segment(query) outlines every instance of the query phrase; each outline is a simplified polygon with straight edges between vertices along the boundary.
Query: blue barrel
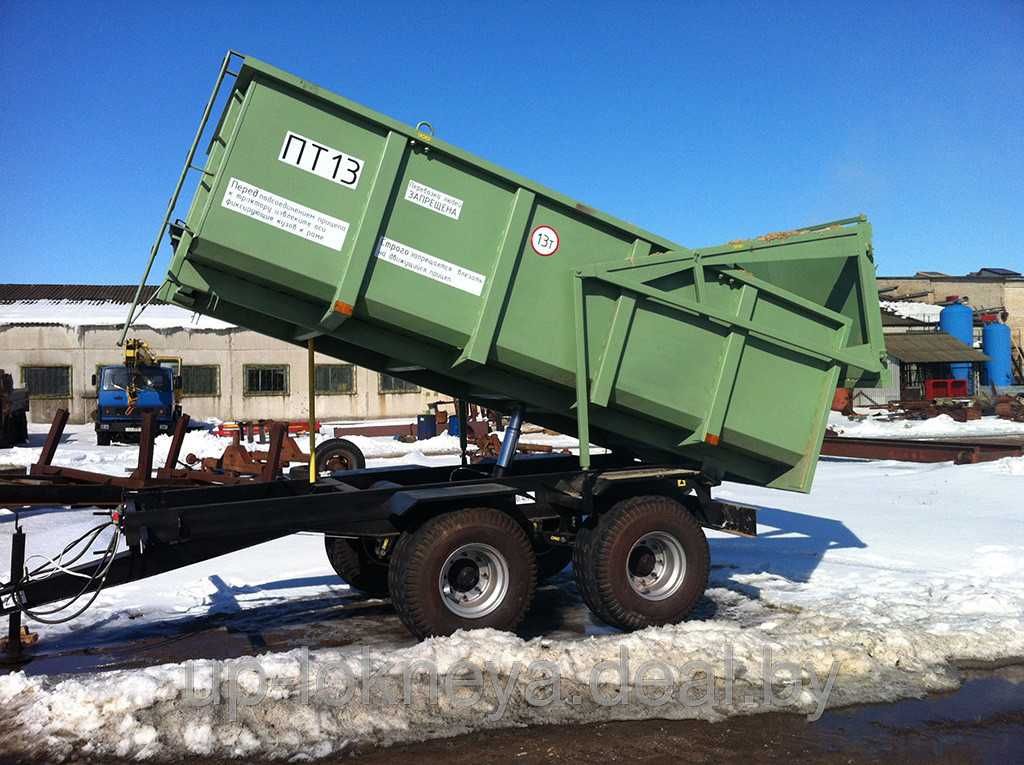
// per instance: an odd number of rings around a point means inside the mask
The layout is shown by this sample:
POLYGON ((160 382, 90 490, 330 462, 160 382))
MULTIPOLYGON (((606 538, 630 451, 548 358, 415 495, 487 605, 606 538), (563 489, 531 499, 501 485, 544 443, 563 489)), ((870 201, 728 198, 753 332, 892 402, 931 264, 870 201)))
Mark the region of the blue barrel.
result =
POLYGON ((996 322, 984 324, 982 336, 983 351, 990 358, 985 364, 985 373, 986 384, 1002 387, 1012 385, 1013 381, 1011 349, 1011 331, 1008 325, 996 322))
POLYGON ((424 440, 432 438, 437 435, 437 425, 435 415, 431 414, 422 414, 417 416, 417 440, 424 440))
MULTIPOLYGON (((964 304, 957 302, 948 305, 941 310, 939 320, 940 329, 963 343, 969 347, 973 347, 973 310, 964 304)), ((971 381, 972 377, 970 362, 951 363, 952 378, 971 381)))
POLYGON ((461 431, 459 416, 449 416, 447 426, 447 431, 450 436, 459 436, 461 431))

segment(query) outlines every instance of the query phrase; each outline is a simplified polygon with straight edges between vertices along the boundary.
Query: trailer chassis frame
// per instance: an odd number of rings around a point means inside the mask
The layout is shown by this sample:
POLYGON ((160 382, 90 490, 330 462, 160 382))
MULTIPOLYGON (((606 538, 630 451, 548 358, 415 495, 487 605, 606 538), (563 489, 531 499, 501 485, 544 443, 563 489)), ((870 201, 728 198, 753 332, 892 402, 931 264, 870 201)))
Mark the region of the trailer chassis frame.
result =
MULTIPOLYGON (((593 456, 590 468, 581 469, 574 455, 520 455, 498 476, 493 462, 469 466, 403 466, 340 471, 311 485, 304 479, 177 489, 158 486, 129 492, 111 518, 127 542, 127 549, 116 554, 106 575, 104 587, 132 582, 295 533, 321 533, 327 536, 383 538, 400 534, 434 515, 455 509, 486 506, 508 512, 537 543, 571 545, 581 522, 620 498, 638 494, 663 494, 680 500, 706 528, 749 536, 756 535, 756 510, 710 499, 710 488, 719 482, 694 469, 668 465, 648 465, 611 453, 593 456)), ((59 572, 44 579, 25 581, 21 571, 0 592, 3 602, 0 614, 11 614, 71 597, 81 589, 81 577, 59 572)), ((93 574, 97 564, 86 564, 70 570, 85 575, 93 574)))

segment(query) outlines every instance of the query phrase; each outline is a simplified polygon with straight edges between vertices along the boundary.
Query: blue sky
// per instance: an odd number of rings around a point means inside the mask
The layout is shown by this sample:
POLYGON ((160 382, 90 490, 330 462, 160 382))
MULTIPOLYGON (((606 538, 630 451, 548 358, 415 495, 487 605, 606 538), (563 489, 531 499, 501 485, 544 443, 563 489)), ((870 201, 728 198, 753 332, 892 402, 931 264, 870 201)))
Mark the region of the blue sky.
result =
POLYGON ((441 138, 606 211, 692 247, 864 213, 874 223, 876 258, 885 275, 928 269, 960 274, 983 265, 1024 267, 1024 2, 735 3, 295 2, 60 3, 0 1, 0 211, 0 281, 130 282, 137 281, 222 55, 228 47, 250 53, 408 123, 430 119, 441 138))

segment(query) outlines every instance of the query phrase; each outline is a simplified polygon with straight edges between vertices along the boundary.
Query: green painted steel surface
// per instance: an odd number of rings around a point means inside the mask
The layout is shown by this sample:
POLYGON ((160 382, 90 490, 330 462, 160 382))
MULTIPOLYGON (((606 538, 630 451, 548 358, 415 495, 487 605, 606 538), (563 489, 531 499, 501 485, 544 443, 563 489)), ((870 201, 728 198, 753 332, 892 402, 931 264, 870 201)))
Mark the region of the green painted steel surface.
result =
POLYGON ((162 298, 300 345, 312 336, 317 350, 499 409, 523 402, 530 420, 612 447, 631 449, 644 459, 706 466, 740 481, 808 491, 835 386, 878 380, 885 358, 868 224, 863 217, 694 251, 630 225, 252 58, 244 59, 215 135, 161 294, 162 298))

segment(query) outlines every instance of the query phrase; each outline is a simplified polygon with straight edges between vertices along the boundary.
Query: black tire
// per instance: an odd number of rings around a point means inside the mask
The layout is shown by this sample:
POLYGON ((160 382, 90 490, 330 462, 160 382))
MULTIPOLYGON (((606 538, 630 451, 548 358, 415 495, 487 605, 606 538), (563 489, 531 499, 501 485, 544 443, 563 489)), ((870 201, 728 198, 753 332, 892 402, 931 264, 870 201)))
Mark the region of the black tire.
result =
POLYGON ((109 446, 112 440, 110 432, 97 431, 96 440, 98 446, 109 446))
POLYGON ((345 439, 336 438, 324 441, 317 445, 315 451, 316 470, 318 474, 340 470, 352 470, 365 468, 366 464, 364 455, 356 445, 345 439))
POLYGON ((679 622, 695 607, 707 587, 710 559, 706 537, 692 514, 680 503, 667 497, 652 495, 630 498, 617 503, 588 528, 581 529, 577 536, 573 561, 577 584, 584 600, 597 617, 611 625, 627 630, 679 622), (671 562, 677 560, 682 552, 682 569, 671 562), (658 550, 662 556, 658 564, 658 550), (640 594, 648 586, 647 594, 640 594))
POLYGON ((588 525, 581 526, 578 530, 573 550, 573 566, 574 578, 581 596, 591 612, 602 621, 606 623, 612 623, 612 617, 608 614, 600 597, 593 577, 585 576, 581 573, 589 570, 589 562, 594 558, 593 548, 594 528, 596 524, 596 518, 588 520, 588 525))
POLYGON ((535 544, 534 548, 536 557, 538 583, 541 583, 561 573, 573 559, 573 547, 566 545, 554 545, 542 542, 535 544))
MULTIPOLYGON (((493 628, 501 630, 515 630, 531 604, 536 585, 536 565, 534 553, 527 536, 520 525, 507 514, 491 508, 472 508, 450 512, 430 519, 413 532, 403 533, 393 552, 389 572, 389 586, 392 602, 402 622, 412 634, 419 638, 437 635, 449 635, 458 629, 493 628), (453 609, 479 607, 471 602, 466 605, 454 604, 442 590, 442 573, 448 565, 449 576, 444 580, 453 598, 463 594, 473 598, 473 591, 455 590, 467 583, 456 582, 457 572, 452 559, 471 546, 484 547, 499 554, 505 566, 503 595, 488 598, 481 594, 480 599, 490 610, 470 617, 453 609)), ((477 587, 484 577, 476 570, 477 580, 469 583, 477 587)), ((488 580, 497 583, 499 574, 488 580)))
POLYGON ((325 537, 325 548, 329 562, 340 577, 353 587, 371 596, 385 598, 388 594, 388 564, 374 555, 366 546, 367 541, 372 544, 373 540, 369 540, 325 537))

